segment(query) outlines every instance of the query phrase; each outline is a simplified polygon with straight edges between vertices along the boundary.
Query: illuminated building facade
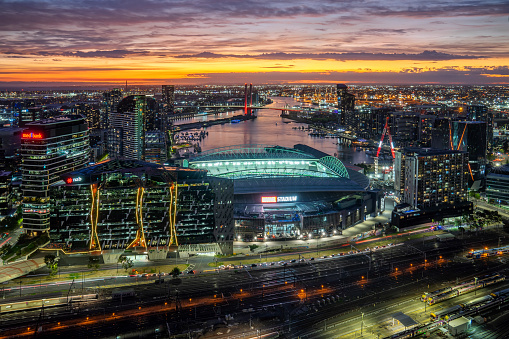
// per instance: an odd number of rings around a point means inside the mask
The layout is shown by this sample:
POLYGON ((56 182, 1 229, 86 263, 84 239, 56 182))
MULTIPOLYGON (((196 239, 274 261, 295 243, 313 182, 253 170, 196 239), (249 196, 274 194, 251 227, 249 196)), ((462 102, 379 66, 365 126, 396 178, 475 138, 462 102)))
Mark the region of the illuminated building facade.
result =
POLYGON ((85 119, 80 115, 65 115, 38 121, 27 124, 21 136, 22 176, 23 214, 23 226, 25 230, 35 232, 48 230, 50 226, 50 186, 59 181, 62 174, 85 167, 89 161, 90 150, 88 128, 85 119))
POLYGON ((112 160, 63 175, 61 183, 52 188, 52 200, 50 237, 53 244, 67 251, 78 252, 90 252, 121 249, 128 249, 145 251, 149 248, 164 247, 171 245, 212 244, 217 246, 217 253, 233 253, 233 184, 230 180, 208 177, 206 171, 170 167, 134 160, 112 160))
POLYGON ((444 217, 456 216, 471 210, 472 206, 467 197, 468 178, 469 174, 468 165, 468 152, 453 150, 442 150, 427 148, 406 148, 402 151, 397 151, 395 165, 400 167, 396 169, 395 184, 396 193, 400 195, 402 204, 393 211, 392 223, 400 227, 436 220, 440 220, 444 217))
POLYGON ((369 191, 369 179, 362 174, 346 167, 336 158, 305 145, 296 145, 292 148, 263 145, 243 145, 215 149, 204 152, 189 160, 189 167, 208 171, 209 176, 232 179, 234 183, 234 211, 236 240, 244 240, 286 238, 298 238, 313 236, 331 235, 349 227, 371 215, 376 215, 381 209, 380 191, 369 191))

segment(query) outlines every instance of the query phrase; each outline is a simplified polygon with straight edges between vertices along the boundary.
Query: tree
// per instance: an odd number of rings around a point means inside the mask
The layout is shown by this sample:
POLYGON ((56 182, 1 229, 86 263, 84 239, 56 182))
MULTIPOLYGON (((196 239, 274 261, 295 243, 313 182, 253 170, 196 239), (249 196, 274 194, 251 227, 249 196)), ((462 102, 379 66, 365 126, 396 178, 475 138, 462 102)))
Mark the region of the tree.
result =
POLYGON ((123 255, 119 257, 118 262, 119 263, 121 264, 123 269, 127 272, 128 270, 134 266, 133 260, 132 260, 123 255))
POLYGON ((254 252, 255 249, 259 247, 258 245, 254 244, 250 245, 249 244, 250 251, 253 252, 254 252))
POLYGON ((460 226, 459 228, 458 226, 458 229, 463 239, 465 232, 465 228, 460 226))
POLYGON ((172 271, 171 270, 170 274, 173 278, 177 278, 181 273, 180 269, 178 267, 174 267, 172 271))
POLYGON ((101 267, 100 266, 98 258, 89 257, 88 269, 89 268, 94 270, 95 271, 99 271, 97 270, 101 267))
POLYGON ((44 261, 46 265, 50 271, 50 275, 51 277, 54 276, 58 273, 58 261, 54 255, 49 254, 44 257, 44 261))

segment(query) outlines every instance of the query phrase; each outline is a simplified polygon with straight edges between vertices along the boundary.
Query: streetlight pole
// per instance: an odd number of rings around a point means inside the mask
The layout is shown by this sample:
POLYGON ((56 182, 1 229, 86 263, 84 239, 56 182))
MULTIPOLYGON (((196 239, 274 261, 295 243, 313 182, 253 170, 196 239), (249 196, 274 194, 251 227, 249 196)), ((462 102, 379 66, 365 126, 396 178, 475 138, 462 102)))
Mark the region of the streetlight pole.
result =
POLYGON ((363 320, 364 314, 362 311, 361 316, 361 330, 360 334, 362 337, 363 327, 363 320))

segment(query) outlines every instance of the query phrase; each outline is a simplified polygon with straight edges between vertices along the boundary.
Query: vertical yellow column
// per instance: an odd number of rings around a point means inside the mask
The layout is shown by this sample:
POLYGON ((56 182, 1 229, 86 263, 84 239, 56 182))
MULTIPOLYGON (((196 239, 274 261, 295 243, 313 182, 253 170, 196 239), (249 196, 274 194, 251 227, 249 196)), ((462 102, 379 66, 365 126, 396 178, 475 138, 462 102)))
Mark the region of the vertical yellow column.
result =
POLYGON ((97 230, 97 226, 99 211, 99 184, 90 184, 92 202, 90 212, 91 232, 89 249, 92 251, 101 250, 101 248, 98 237, 97 230))
POLYGON ((128 245, 127 249, 139 246, 147 248, 144 232, 143 221, 143 210, 142 206, 143 202, 144 188, 140 186, 137 190, 136 201, 136 205, 135 212, 136 222, 138 227, 135 239, 128 245))

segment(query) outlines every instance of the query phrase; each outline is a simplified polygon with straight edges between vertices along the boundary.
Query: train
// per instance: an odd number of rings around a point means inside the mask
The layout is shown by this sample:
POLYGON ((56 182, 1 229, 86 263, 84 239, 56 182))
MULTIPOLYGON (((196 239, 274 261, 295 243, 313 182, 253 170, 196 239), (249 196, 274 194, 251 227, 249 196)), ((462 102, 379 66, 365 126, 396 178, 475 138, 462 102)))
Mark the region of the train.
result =
POLYGON ((456 286, 452 287, 451 290, 440 293, 428 298, 427 303, 431 305, 435 304, 444 300, 450 299, 469 292, 500 282, 505 281, 505 276, 500 274, 496 274, 492 275, 479 278, 475 278, 471 280, 456 286))
POLYGON ((506 289, 492 293, 491 294, 492 297, 495 298, 507 298, 509 295, 509 288, 507 289, 506 289))
POLYGON ((464 308, 460 305, 456 305, 442 310, 432 312, 430 313, 430 317, 431 321, 436 321, 441 319, 448 320, 449 315, 460 311, 464 308))
POLYGON ((500 247, 496 248, 488 249, 487 248, 479 250, 472 250, 468 252, 466 256, 467 258, 478 259, 484 257, 499 255, 501 255, 505 253, 509 253, 509 245, 507 246, 500 247))
POLYGON ((38 309, 44 307, 54 307, 67 305, 74 302, 82 302, 92 300, 96 300, 99 296, 96 294, 87 294, 85 295, 80 295, 65 297, 60 297, 40 299, 25 301, 20 301, 2 304, 0 304, 0 314, 20 311, 24 311, 34 309, 38 309))
POLYGON ((452 320, 463 315, 476 314, 485 310, 492 309, 495 307, 499 307, 503 304, 509 302, 509 288, 503 290, 491 293, 462 304, 456 305, 444 310, 431 312, 430 317, 431 322, 427 324, 422 325, 409 329, 400 332, 387 337, 385 338, 396 339, 413 338, 431 332, 442 325, 445 320, 452 320))
POLYGON ((426 302, 428 301, 428 299, 433 297, 439 294, 451 291, 452 289, 452 287, 449 287, 451 286, 436 290, 432 292, 425 292, 421 297, 421 301, 426 302))

